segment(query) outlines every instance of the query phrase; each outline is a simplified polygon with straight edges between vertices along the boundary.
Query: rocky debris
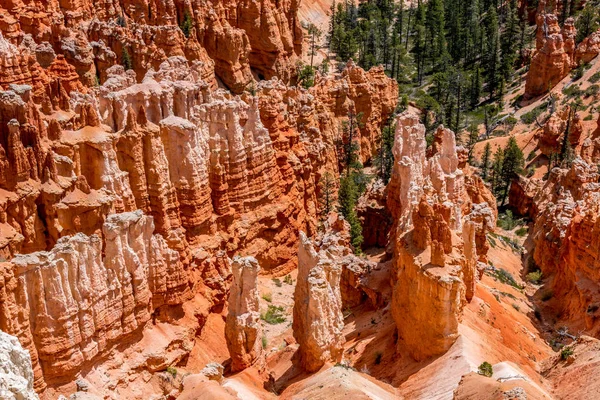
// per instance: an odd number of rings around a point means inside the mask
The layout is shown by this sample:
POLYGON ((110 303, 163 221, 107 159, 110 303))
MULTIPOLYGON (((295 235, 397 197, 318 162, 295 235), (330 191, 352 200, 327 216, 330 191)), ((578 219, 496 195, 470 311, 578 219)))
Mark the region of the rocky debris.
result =
POLYGON ((210 380, 214 380, 215 381, 220 382, 224 379, 223 378, 224 367, 220 364, 216 362, 212 362, 208 364, 207 364, 205 368, 202 369, 201 374, 205 376, 210 380))
POLYGON ((233 372, 241 371, 260 360, 263 352, 261 340, 262 336, 262 325, 260 320, 259 305, 258 276, 260 269, 258 262, 254 257, 242 257, 236 256, 232 261, 233 280, 231 285, 228 303, 228 311, 225 332, 227 344, 232 361, 231 368, 233 372))
POLYGON ((388 205, 397 222, 393 240, 395 272, 393 278, 392 314, 398 329, 398 350, 409 353, 414 359, 419 360, 443 353, 454 343, 458 336, 458 324, 462 316, 463 307, 473 297, 478 274, 478 263, 486 260, 487 246, 485 235, 495 226, 496 212, 495 203, 473 202, 493 198, 484 185, 477 185, 471 178, 470 191, 466 188, 465 175, 472 175, 471 169, 459 169, 458 150, 453 132, 440 126, 436 132, 434 143, 427 155, 423 126, 416 115, 406 112, 397 117, 394 150, 395 161, 392 178, 389 185, 388 205))
POLYGON ((294 337, 299 344, 300 364, 306 371, 313 372, 319 369, 327 362, 340 362, 343 350, 343 337, 342 332, 344 325, 342 311, 342 302, 340 290, 340 279, 343 268, 335 261, 335 256, 326 250, 321 250, 301 231, 300 236, 300 246, 298 256, 298 276, 294 294, 293 327, 294 337))
POLYGON ((31 360, 26 350, 22 347, 17 338, 1 331, 0 332, 0 398, 8 400, 37 400, 38 396, 34 390, 33 383, 34 379, 31 360))

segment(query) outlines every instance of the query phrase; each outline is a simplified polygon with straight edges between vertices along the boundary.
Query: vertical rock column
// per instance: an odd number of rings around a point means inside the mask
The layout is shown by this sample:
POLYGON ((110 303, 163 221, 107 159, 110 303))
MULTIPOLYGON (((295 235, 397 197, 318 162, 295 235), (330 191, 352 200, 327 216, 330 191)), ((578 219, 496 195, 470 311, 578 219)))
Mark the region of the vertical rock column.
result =
POLYGON ((299 345, 299 349, 301 366, 307 371, 312 372, 318 370, 328 361, 340 362, 343 351, 343 339, 342 332, 344 325, 343 321, 340 282, 342 267, 329 257, 329 253, 322 251, 317 252, 313 244, 304 232, 300 232, 300 242, 298 258, 298 276, 294 296, 295 301, 293 313, 293 334, 299 345))
POLYGON ((229 310, 226 321, 225 334, 228 348, 232 361, 232 371, 240 371, 250 366, 260 360, 263 352, 261 339, 262 333, 259 310, 259 292, 257 286, 258 282, 257 278, 260 268, 257 260, 253 257, 242 257, 236 256, 233 260, 232 264, 233 280, 229 297, 229 310))

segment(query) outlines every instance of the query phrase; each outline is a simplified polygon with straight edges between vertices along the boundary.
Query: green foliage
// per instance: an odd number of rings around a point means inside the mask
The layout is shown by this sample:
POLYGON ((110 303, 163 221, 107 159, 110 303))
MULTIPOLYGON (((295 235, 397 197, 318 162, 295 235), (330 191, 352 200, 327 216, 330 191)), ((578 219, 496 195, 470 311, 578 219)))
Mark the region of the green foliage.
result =
POLYGON ((517 226, 524 222, 520 219, 515 218, 513 213, 511 210, 507 210, 503 213, 500 213, 497 220, 497 226, 505 230, 510 231, 514 229, 517 226))
POLYGON ((124 68, 126 71, 131 69, 133 68, 133 64, 132 59, 126 47, 123 47, 122 51, 121 60, 121 64, 124 68))
POLYGON ((273 278, 272 280, 276 287, 282 287, 282 283, 280 279, 277 278, 273 278))
POLYGON ((315 72, 315 68, 308 65, 303 66, 299 67, 298 74, 298 84, 307 89, 315 85, 314 84, 315 72))
POLYGON ((510 137, 506 147, 504 150, 504 155, 500 173, 501 175, 501 179, 503 186, 501 201, 503 205, 507 197, 511 182, 516 177, 523 172, 524 160, 524 156, 522 151, 519 147, 514 137, 510 137))
POLYGON ((582 78, 584 74, 585 70, 585 64, 581 62, 580 62, 578 66, 571 71, 571 78, 574 80, 578 80, 582 78))
POLYGON ((288 284, 289 285, 293 285, 293 280, 291 276, 291 274, 290 276, 289 274, 284 277, 284 283, 288 284))
POLYGON ((325 172, 321 177, 319 181, 319 213, 322 221, 324 221, 330 213, 334 210, 335 198, 335 184, 333 175, 329 172, 325 172))
POLYGON ((580 97, 583 95, 583 92, 579 85, 573 84, 563 88, 562 92, 566 97, 568 99, 580 97))
POLYGON ((561 351, 560 356, 562 360, 566 360, 571 356, 575 353, 574 352, 572 348, 567 346, 564 346, 561 351))
POLYGON ((600 72, 596 72, 587 80, 592 83, 598 83, 596 82, 600 81, 600 72))
POLYGON ((282 323, 286 321, 286 317, 284 315, 284 308, 280 306, 268 305, 267 311, 261 314, 260 318, 264 321, 269 324, 274 325, 282 323))
POLYGON ((123 15, 121 15, 117 17, 117 25, 121 27, 126 28, 127 26, 126 20, 123 15))
POLYGON ((540 270, 536 270, 538 271, 531 272, 526 275, 526 278, 529 282, 537 284, 541 282, 542 278, 542 273, 540 270))
POLYGON ((548 102, 544 102, 532 110, 528 112, 523 114, 521 117, 521 121, 526 124, 530 124, 534 122, 535 122, 536 118, 540 116, 541 114, 547 110, 548 106, 548 102))
POLYGON ((186 38, 189 38, 191 31, 193 27, 193 20, 191 15, 186 11, 184 15, 184 18, 179 27, 183 33, 186 38))
POLYGON ((350 175, 343 175, 340 182, 340 186, 338 194, 339 206, 338 212, 342 215, 350 225, 350 229, 351 243, 355 250, 359 252, 363 241, 362 228, 356 212, 356 207, 359 196, 359 190, 354 178, 354 174, 350 175))
POLYGON ((526 236, 528 232, 528 228, 526 227, 521 227, 515 231, 515 233, 517 236, 522 237, 526 236))
POLYGON ((262 295, 262 298, 266 301, 270 303, 271 301, 272 303, 272 293, 268 292, 270 293, 266 293, 262 295))
POLYGON ((166 368, 166 372, 172 375, 174 379, 177 375, 177 369, 174 367, 170 366, 166 368))
POLYGON ((395 125, 390 120, 383 128, 381 133, 380 146, 378 153, 374 159, 374 163, 377 169, 377 174, 386 185, 390 180, 394 161, 394 157, 392 151, 394 140, 395 125))
POLYGON ((493 368, 491 364, 486 361, 484 361, 478 368, 478 374, 488 377, 492 377, 493 373, 493 368))
POLYGON ((522 289, 522 288, 516 281, 512 275, 507 271, 501 268, 499 269, 495 269, 493 272, 492 276, 502 283, 512 286, 517 289, 522 289))
POLYGON ((584 96, 586 97, 597 96, 600 91, 600 86, 596 84, 594 84, 590 86, 584 91, 584 96))
POLYGON ((483 180, 487 180, 488 178, 489 173, 489 169, 491 165, 491 146, 489 142, 485 146, 484 150, 480 164, 481 170, 481 176, 483 180))
POLYGON ((263 335, 261 339, 262 344, 262 348, 265 349, 267 348, 268 344, 268 340, 266 336, 267 335, 263 335))
POLYGON ((575 26, 577 30, 576 43, 580 43, 587 37, 594 32, 600 27, 600 17, 597 10, 593 4, 590 3, 586 5, 576 21, 575 26))

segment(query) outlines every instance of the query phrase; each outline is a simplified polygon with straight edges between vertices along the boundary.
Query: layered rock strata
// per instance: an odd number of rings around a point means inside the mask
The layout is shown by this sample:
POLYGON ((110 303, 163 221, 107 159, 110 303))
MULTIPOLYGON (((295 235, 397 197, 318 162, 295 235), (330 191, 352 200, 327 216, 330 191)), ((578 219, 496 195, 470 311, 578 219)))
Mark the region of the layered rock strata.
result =
POLYGON ((342 333, 344 325, 342 311, 342 302, 340 290, 340 279, 343 267, 335 261, 335 255, 325 250, 320 249, 301 231, 300 236, 300 247, 298 255, 298 276, 294 294, 293 325, 294 336, 299 345, 300 364, 306 371, 313 372, 319 369, 327 362, 335 363, 341 361, 344 339, 342 333))
MULTIPOLYGON (((368 160, 375 148, 370 139, 395 107, 397 85, 376 68, 368 73, 351 64, 342 74, 319 78, 316 86, 309 91, 286 86, 276 79, 258 84, 256 95, 235 96, 223 90, 213 90, 202 63, 173 56, 149 71, 139 84, 136 74, 117 65, 106 69, 103 85, 87 91, 71 70, 51 66, 67 62, 59 54, 54 57, 45 49, 38 60, 26 60, 50 78, 37 81, 33 74, 2 87, 0 103, 0 256, 12 262, 2 264, 2 328, 15 335, 31 351, 37 390, 71 378, 76 371, 105 354, 111 346, 141 329, 153 312, 162 315, 161 308, 179 305, 195 293, 205 296, 214 312, 225 306, 232 274, 228 258, 239 252, 253 254, 266 272, 284 274, 295 268, 299 230, 316 233, 318 182, 325 170, 337 175, 336 140, 339 127, 350 109, 364 109, 370 116, 357 133, 362 139, 364 162, 368 160), (154 255, 140 258, 140 272, 111 276, 93 281, 89 296, 103 298, 102 288, 117 279, 144 286, 130 291, 135 299, 123 300, 123 313, 134 317, 123 317, 121 323, 106 322, 104 316, 93 324, 83 320, 66 328, 61 321, 72 321, 74 310, 89 309, 94 301, 68 297, 45 318, 46 305, 34 306, 23 288, 28 287, 32 271, 51 271, 62 264, 64 248, 74 248, 89 255, 94 268, 119 269, 130 262, 127 258, 104 260, 101 252, 118 245, 124 226, 113 227, 112 215, 138 211, 152 218, 154 255), (144 284, 142 271, 153 271, 153 262, 166 264, 144 284), (39 339, 47 330, 56 331, 55 340, 39 339)), ((23 45, 10 42, 0 53, 14 64, 23 45)), ((70 259, 68 266, 80 261, 70 259)))
POLYGON ((0 32, 14 45, 26 44, 43 66, 55 57, 64 57, 85 85, 92 86, 99 80, 102 84, 106 78, 105 70, 118 63, 129 64, 141 80, 148 69, 157 67, 169 57, 184 56, 190 60, 196 60, 203 65, 203 78, 216 88, 215 75, 232 91, 239 93, 253 80, 253 74, 262 80, 277 76, 288 82, 296 75, 296 64, 302 49, 302 32, 297 15, 299 1, 274 2, 270 0, 244 0, 235 2, 199 0, 183 3, 169 1, 132 4, 118 2, 98 3, 85 0, 63 3, 52 1, 42 4, 9 3, 0 7, 0 32))
POLYGON ((140 210, 135 212, 109 215, 104 224, 102 236, 78 234, 61 238, 52 250, 16 256, 11 262, 2 264, 0 327, 3 331, 16 335, 32 356, 37 388, 43 387, 43 381, 71 376, 96 357, 127 336, 141 329, 151 317, 154 310, 164 304, 180 304, 190 297, 188 277, 176 251, 169 249, 163 237, 155 234, 152 217, 144 216, 140 210))
POLYGON ((397 117, 394 149, 395 164, 389 187, 388 203, 396 224, 393 234, 394 260, 392 312, 398 331, 398 349, 409 353, 414 359, 421 360, 445 352, 458 337, 458 327, 464 306, 473 296, 478 275, 479 263, 486 260, 487 246, 486 233, 495 226, 496 211, 495 202, 488 203, 482 199, 493 199, 483 184, 472 183, 478 179, 465 165, 464 170, 459 168, 458 150, 453 132, 442 127, 438 127, 433 144, 426 155, 425 129, 416 115, 407 112, 397 117), (465 176, 470 177, 468 191, 465 176))
POLYGON ((260 319, 259 306, 258 275, 260 270, 260 266, 254 257, 238 257, 232 259, 232 270, 233 278, 228 301, 228 312, 226 321, 225 334, 230 355, 232 360, 231 368, 234 373, 244 369, 261 360, 263 350, 261 341, 262 337, 262 327, 260 319))

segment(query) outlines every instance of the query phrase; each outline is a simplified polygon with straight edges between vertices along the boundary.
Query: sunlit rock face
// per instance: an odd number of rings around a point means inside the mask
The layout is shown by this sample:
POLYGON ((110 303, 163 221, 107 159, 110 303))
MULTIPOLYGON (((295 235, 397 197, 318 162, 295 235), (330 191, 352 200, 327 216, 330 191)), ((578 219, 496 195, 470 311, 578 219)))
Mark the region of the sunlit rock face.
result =
POLYGON ((436 132, 434 142, 429 152, 426 152, 425 129, 416 115, 407 112, 397 117, 394 149, 395 163, 389 187, 388 205, 395 220, 395 230, 392 234, 394 258, 392 313, 398 329, 398 347, 418 360, 443 353, 454 343, 458 336, 458 327, 464 306, 473 296, 477 279, 479 263, 486 260, 487 247, 485 234, 494 227, 497 211, 493 197, 468 167, 459 168, 459 156, 453 132, 440 126, 436 132))

